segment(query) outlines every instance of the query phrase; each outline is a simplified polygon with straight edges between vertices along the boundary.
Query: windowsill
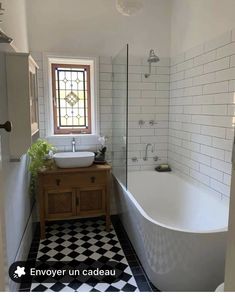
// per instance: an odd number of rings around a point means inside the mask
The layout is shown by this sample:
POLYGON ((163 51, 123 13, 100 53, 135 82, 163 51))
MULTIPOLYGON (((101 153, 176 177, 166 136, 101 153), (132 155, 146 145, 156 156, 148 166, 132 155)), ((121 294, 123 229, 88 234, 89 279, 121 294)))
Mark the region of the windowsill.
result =
POLYGON ((92 133, 94 134, 53 134, 46 136, 46 139, 55 138, 57 139, 61 138, 66 139, 66 138, 70 139, 72 137, 87 137, 85 136, 90 137, 99 137, 99 134, 92 133))

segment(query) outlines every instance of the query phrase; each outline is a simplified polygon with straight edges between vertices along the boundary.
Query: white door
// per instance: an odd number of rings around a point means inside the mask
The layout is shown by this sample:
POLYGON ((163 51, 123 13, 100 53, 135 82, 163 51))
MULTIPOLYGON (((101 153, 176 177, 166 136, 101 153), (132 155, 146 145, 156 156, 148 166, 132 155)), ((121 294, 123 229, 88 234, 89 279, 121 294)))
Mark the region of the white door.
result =
POLYGON ((5 250, 6 246, 5 235, 5 231, 4 212, 4 192, 3 179, 2 158, 2 153, 1 132, 0 134, 0 291, 5 291, 6 289, 6 272, 7 274, 6 265, 6 255, 5 250))
MULTIPOLYGON (((0 291, 4 291, 8 289, 8 272, 7 267, 8 267, 6 246, 5 225, 5 213, 4 204, 6 200, 5 197, 5 189, 6 185, 5 182, 7 178, 8 174, 7 169, 7 163, 9 159, 9 134, 4 128, 0 128, 0 291)), ((6 89, 5 75, 4 60, 4 51, 2 51, 0 46, 0 125, 3 125, 7 120, 8 116, 7 112, 6 89)))

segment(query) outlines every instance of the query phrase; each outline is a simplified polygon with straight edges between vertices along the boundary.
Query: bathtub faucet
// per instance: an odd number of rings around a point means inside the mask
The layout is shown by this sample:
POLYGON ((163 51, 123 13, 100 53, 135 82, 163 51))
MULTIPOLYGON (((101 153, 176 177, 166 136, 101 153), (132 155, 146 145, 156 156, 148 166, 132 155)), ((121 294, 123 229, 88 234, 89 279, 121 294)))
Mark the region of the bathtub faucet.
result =
POLYGON ((154 152, 153 145, 149 143, 146 145, 145 152, 145 156, 143 158, 144 161, 147 161, 148 159, 148 149, 151 145, 152 149, 151 151, 154 152))

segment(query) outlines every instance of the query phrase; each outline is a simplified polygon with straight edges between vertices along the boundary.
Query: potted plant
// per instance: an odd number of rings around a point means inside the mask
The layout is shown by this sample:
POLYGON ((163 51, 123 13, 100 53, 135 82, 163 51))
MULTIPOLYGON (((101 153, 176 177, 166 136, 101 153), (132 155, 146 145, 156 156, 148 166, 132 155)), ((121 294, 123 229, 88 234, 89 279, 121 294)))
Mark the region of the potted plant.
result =
POLYGON ((52 167, 54 163, 52 158, 53 156, 53 152, 55 152, 55 150, 54 146, 49 143, 45 140, 41 139, 39 139, 34 143, 33 143, 27 152, 30 158, 29 169, 31 173, 30 184, 30 197, 35 198, 35 191, 37 175, 38 171, 52 167))

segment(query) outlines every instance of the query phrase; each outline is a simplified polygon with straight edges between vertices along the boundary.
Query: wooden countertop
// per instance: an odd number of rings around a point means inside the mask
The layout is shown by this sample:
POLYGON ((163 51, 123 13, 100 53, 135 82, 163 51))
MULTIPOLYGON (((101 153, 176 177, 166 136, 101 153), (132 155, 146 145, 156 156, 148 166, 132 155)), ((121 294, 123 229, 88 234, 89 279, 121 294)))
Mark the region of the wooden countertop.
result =
POLYGON ((106 171, 107 171, 111 170, 111 166, 107 163, 105 164, 93 164, 89 167, 77 168, 69 168, 67 169, 63 168, 59 168, 55 166, 53 169, 48 169, 43 171, 39 171, 38 173, 39 175, 56 174, 73 173, 81 172, 80 173, 85 172, 83 173, 89 172, 106 171))

